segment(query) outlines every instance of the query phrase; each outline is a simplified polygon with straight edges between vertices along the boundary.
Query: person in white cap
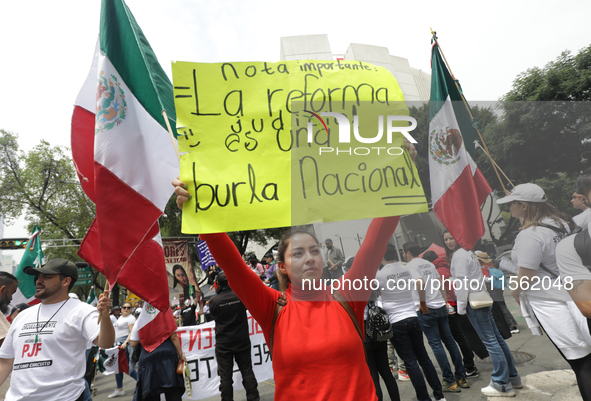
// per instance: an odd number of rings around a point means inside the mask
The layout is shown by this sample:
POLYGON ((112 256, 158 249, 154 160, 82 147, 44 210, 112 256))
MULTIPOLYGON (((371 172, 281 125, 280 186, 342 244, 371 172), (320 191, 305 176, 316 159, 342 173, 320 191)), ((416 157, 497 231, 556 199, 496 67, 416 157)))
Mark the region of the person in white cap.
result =
MULTIPOLYGON (((585 388, 591 381, 591 372, 583 374, 579 361, 588 358, 591 353, 591 338, 586 320, 569 296, 565 288, 565 283, 560 278, 560 274, 556 261, 556 245, 569 234, 570 230, 566 222, 559 217, 559 211, 547 202, 546 194, 540 186, 532 183, 517 185, 506 198, 498 199, 497 204, 507 204, 512 216, 519 219, 521 223, 520 233, 516 237, 515 244, 511 253, 511 260, 518 268, 517 280, 510 285, 514 297, 524 310, 529 305, 535 317, 552 342, 575 371, 579 388, 584 399, 591 399, 591 394, 585 388)), ((533 321, 529 327, 533 330, 537 327, 533 321)))

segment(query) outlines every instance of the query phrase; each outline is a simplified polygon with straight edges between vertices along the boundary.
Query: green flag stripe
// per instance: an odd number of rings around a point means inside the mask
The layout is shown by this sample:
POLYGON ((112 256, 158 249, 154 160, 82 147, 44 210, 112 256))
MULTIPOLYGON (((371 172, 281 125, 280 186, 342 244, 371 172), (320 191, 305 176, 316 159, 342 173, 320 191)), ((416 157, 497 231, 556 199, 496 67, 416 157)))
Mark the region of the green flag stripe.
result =
MULTIPOLYGON (((176 120, 172 85, 168 77, 162 68, 141 29, 126 4, 121 0, 102 0, 100 31, 100 51, 107 56, 133 94, 148 112, 163 128, 167 129, 166 123, 161 111, 165 109, 170 120, 176 120)), ((176 137, 176 124, 170 124, 176 137)))
MULTIPOLYGON (((41 264, 43 259, 43 255, 40 242, 40 236, 38 233, 33 239, 28 242, 27 247, 22 257, 15 274, 19 282, 18 287, 22 294, 27 298, 31 298, 35 294, 36 290, 34 279, 34 277, 25 273, 24 268, 29 266, 33 266, 37 268, 41 267, 41 264)), ((41 230, 35 225, 32 237, 41 230)))
POLYGON ((461 130, 466 149, 474 160, 477 156, 477 150, 473 142, 480 139, 476 130, 472 125, 472 121, 464 103, 462 97, 441 56, 437 44, 433 45, 432 64, 431 86, 430 103, 430 109, 429 120, 431 121, 444 105, 445 101, 449 95, 454 111, 456 118, 461 130))

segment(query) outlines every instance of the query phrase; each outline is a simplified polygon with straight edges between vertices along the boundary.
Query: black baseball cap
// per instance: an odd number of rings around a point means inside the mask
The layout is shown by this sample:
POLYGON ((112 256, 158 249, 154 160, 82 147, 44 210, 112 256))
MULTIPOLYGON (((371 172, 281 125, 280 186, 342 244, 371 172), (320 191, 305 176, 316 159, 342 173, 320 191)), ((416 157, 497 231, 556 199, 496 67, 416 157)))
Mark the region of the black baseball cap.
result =
POLYGON ((216 276, 216 280, 218 284, 218 285, 222 286, 227 285, 228 282, 226 276, 224 272, 223 271, 217 274, 219 275, 216 276))
POLYGON ((37 275, 41 273, 49 275, 52 274, 60 274, 67 277, 71 277, 75 282, 78 278, 78 271, 77 267, 75 263, 65 259, 53 259, 47 263, 41 268, 36 268, 32 266, 28 266, 23 269, 26 274, 33 275, 37 275))

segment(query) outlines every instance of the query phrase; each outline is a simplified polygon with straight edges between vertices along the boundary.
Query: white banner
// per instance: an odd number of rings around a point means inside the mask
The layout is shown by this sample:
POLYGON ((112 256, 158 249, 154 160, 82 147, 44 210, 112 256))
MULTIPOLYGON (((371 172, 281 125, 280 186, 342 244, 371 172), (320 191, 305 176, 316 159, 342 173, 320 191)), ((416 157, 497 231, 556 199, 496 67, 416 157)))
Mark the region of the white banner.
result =
MULTIPOLYGON (((191 373, 192 395, 190 399, 185 392, 183 399, 197 400, 204 399, 220 395, 219 388, 220 381, 217 370, 217 362, 215 356, 215 322, 210 322, 201 325, 193 326, 179 327, 177 333, 181 342, 182 349, 186 356, 191 373)), ((252 355, 253 370, 258 382, 273 378, 272 362, 270 352, 259 324, 248 313, 248 318, 252 355)), ((234 364, 233 387, 235 391, 243 389, 241 374, 236 364, 234 364)))

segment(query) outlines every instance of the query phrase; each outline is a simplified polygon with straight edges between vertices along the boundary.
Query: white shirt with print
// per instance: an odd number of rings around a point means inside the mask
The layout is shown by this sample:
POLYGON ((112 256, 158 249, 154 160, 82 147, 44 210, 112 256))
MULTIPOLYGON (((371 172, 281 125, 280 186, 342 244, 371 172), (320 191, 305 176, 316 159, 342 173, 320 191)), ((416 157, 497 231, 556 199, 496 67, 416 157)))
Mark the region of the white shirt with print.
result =
POLYGON ((35 401, 57 400, 64 401, 75 401, 83 391, 85 386, 83 376, 86 369, 85 351, 88 342, 96 339, 99 333, 98 312, 95 307, 71 298, 67 301, 48 305, 39 304, 24 310, 16 317, 0 350, 0 358, 14 360, 10 384, 5 400, 10 401, 18 400, 35 401), (38 338, 35 344, 36 334, 38 338))

